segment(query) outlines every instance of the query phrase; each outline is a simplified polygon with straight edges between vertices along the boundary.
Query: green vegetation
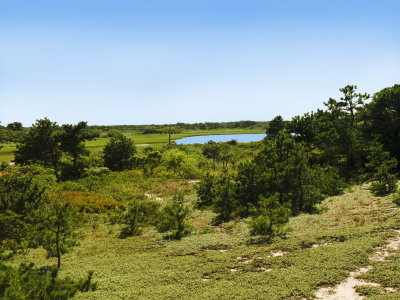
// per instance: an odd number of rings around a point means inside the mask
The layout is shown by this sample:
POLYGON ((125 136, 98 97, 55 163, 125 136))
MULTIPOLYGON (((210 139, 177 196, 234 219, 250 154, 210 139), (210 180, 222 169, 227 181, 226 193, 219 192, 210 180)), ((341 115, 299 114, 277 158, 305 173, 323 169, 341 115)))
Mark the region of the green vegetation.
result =
POLYGON ((156 217, 160 204, 156 202, 143 199, 135 199, 128 208, 126 213, 123 217, 123 223, 128 225, 122 229, 120 236, 124 238, 125 237, 139 235, 142 233, 142 227, 148 225, 153 225, 155 224, 154 220, 158 217, 156 217))
MULTIPOLYGON (((145 147, 149 145, 156 148, 160 148, 168 144, 168 133, 156 134, 142 134, 134 131, 124 130, 121 132, 133 140, 138 148, 145 147)), ((231 129, 198 130, 188 130, 178 134, 172 134, 171 137, 172 141, 190 136, 211 135, 238 134, 261 133, 265 132, 265 124, 264 127, 257 127, 253 129, 242 129, 244 128, 231 129)), ((85 141, 85 146, 91 153, 100 153, 108 142, 111 139, 103 134, 101 136, 92 140, 85 141)), ((16 149, 16 143, 5 143, 3 149, 0 149, 0 161, 11 161, 14 157, 13 153, 16 149)), ((91 128, 95 126, 90 126, 91 128)))
MULTIPOLYGON (((65 298, 75 295, 79 299, 139 298, 144 299, 265 299, 312 299, 319 288, 334 285, 348 277, 349 272, 371 263, 369 257, 392 236, 400 226, 397 186, 397 149, 389 147, 380 132, 368 118, 384 105, 390 112, 390 119, 396 119, 393 110, 397 103, 397 86, 374 95, 371 104, 364 104, 369 95, 356 92, 357 88, 349 85, 340 90, 344 94, 340 100, 330 99, 325 103, 326 109, 295 117, 288 122, 279 116, 273 119, 262 142, 243 144, 234 141, 201 145, 177 145, 173 143, 136 149, 139 136, 152 137, 154 143, 162 135, 188 134, 187 130, 243 130, 258 130, 259 123, 254 122, 160 125, 89 128, 84 121, 74 125, 59 125, 47 119, 38 120, 23 137, 15 154, 16 166, 1 165, 0 179, 0 293, 14 299, 35 298, 59 299, 54 293, 58 292, 65 298), (87 144, 105 140, 105 146, 97 151, 88 151, 87 144), (24 275, 30 275, 45 291, 25 284, 24 275), (48 287, 48 281, 61 283, 48 287), (91 283, 93 275, 99 285, 91 283), (83 279, 71 282, 70 277, 83 279)), ((388 262, 373 262, 374 269, 362 276, 381 284, 380 288, 357 287, 360 293, 372 298, 400 296, 396 289, 386 293, 385 287, 398 288, 398 282, 392 278, 398 266, 398 255, 393 255, 388 262)))
POLYGON ((136 150, 132 140, 121 134, 119 134, 111 138, 110 142, 104 147, 103 154, 104 162, 104 166, 114 171, 120 171, 124 170, 129 169, 133 166, 133 162, 132 158, 136 150))
POLYGON ((55 178, 52 171, 38 166, 6 168, 0 178, 0 234, 0 298, 5 299, 68 299, 80 291, 94 290, 96 285, 91 282, 93 272, 89 272, 88 278, 76 281, 69 278, 58 278, 58 270, 61 265, 61 254, 66 252, 71 240, 66 239, 71 235, 71 228, 76 225, 75 212, 70 209, 70 203, 59 204, 51 199, 51 191, 55 184, 55 178), (35 268, 33 264, 20 264, 16 269, 6 265, 3 260, 11 257, 18 251, 28 247, 35 248, 42 245, 48 252, 49 256, 56 256, 58 260, 57 268, 51 267, 35 268), (46 206, 50 209, 42 209, 46 206))
POLYGON ((14 152, 16 149, 16 144, 14 143, 4 143, 6 144, 2 144, 0 148, 0 162, 9 162, 13 160, 14 158, 14 152))
POLYGON ((261 235, 266 237, 270 237, 276 235, 280 233, 283 226, 285 224, 289 221, 290 211, 288 207, 283 204, 279 203, 279 194, 277 193, 267 198, 260 196, 259 207, 256 217, 253 218, 250 224, 250 234, 255 235, 261 235))
POLYGON ((188 217, 190 211, 184 200, 184 196, 181 194, 174 197, 170 203, 166 205, 161 213, 160 220, 158 223, 157 228, 160 232, 170 232, 164 237, 171 239, 180 239, 186 235, 190 234, 190 226, 187 221, 188 217))
POLYGON ((76 211, 72 209, 71 203, 67 202, 53 201, 50 207, 44 211, 41 211, 39 216, 37 217, 40 221, 37 223, 40 243, 47 252, 49 257, 57 257, 57 267, 61 268, 61 256, 69 251, 70 248, 77 245, 76 238, 77 234, 75 230, 78 226, 76 211))
MULTIPOLYGON (((61 275, 75 278, 84 276, 88 270, 95 270, 94 277, 98 285, 98 290, 77 295, 76 299, 105 299, 126 297, 150 299, 234 299, 262 299, 266 293, 272 299, 312 297, 318 287, 334 285, 347 277, 349 272, 369 263, 368 258, 377 246, 384 245, 391 232, 390 228, 400 228, 399 209, 391 202, 391 196, 383 197, 376 197, 371 194, 367 186, 359 186, 341 196, 337 196, 327 199, 321 204, 325 212, 313 215, 305 214, 292 218, 286 226, 291 229, 285 237, 276 237, 268 244, 253 244, 249 238, 246 222, 232 222, 210 227, 209 222, 213 216, 206 212, 196 211, 191 215, 190 220, 194 227, 193 234, 178 241, 164 240, 162 236, 150 227, 144 229, 142 235, 123 239, 119 238, 120 225, 114 225, 100 219, 96 228, 87 225, 83 231, 83 238, 75 250, 65 255, 61 275), (283 256, 274 256, 271 254, 283 252, 283 256)), ((40 266, 50 265, 55 262, 46 258, 46 253, 40 249, 35 249, 24 255, 18 255, 12 261, 13 265, 25 261, 33 261, 40 266)), ((168 190, 161 191, 155 181, 147 179, 148 192, 168 196, 168 190)), ((120 187, 135 189, 127 180, 123 185, 119 179, 120 187)), ((113 184, 113 179, 109 178, 102 182, 109 186, 113 184)), ((182 190, 188 182, 182 182, 182 190)), ((186 194, 191 194, 190 190, 186 190, 186 194)))

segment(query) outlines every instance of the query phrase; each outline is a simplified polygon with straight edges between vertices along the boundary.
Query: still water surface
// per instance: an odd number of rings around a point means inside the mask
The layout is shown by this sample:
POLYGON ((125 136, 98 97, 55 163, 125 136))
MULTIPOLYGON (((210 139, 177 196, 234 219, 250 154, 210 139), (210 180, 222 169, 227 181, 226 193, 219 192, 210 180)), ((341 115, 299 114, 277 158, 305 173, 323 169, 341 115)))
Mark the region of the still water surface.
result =
POLYGON ((263 134, 237 134, 215 135, 211 135, 195 136, 187 137, 180 139, 176 140, 177 145, 178 144, 196 144, 194 143, 202 144, 206 143, 211 140, 215 142, 225 142, 230 141, 234 139, 241 143, 245 143, 257 141, 260 141, 267 135, 262 133, 263 134))

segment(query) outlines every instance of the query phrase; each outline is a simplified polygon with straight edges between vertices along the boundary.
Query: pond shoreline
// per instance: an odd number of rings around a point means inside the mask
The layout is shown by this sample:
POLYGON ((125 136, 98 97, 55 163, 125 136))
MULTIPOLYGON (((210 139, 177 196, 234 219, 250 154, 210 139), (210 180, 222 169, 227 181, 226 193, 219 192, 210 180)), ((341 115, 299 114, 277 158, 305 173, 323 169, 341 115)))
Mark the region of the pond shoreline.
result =
POLYGON ((188 144, 204 144, 211 140, 215 142, 227 142, 233 140, 235 140, 240 143, 244 143, 261 141, 266 135, 265 133, 246 133, 242 134, 221 134, 205 135, 191 136, 178 139, 174 140, 177 144, 187 145, 188 144))

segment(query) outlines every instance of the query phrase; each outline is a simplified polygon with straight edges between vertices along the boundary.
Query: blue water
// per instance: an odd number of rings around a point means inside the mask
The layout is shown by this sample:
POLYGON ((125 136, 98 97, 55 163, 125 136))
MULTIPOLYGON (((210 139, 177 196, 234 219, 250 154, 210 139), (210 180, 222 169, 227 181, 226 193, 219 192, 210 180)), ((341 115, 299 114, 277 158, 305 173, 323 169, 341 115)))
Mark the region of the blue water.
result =
POLYGON ((266 135, 267 134, 228 134, 224 135, 213 135, 195 136, 187 137, 174 141, 178 144, 204 144, 211 140, 215 142, 226 142, 230 141, 234 139, 241 143, 245 143, 257 141, 261 141, 266 135))

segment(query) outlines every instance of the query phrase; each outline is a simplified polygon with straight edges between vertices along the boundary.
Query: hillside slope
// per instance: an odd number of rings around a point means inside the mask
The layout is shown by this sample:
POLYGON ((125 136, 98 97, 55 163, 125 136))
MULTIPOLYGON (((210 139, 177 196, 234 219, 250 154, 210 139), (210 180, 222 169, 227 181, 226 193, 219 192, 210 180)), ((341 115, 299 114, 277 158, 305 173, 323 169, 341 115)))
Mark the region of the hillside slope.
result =
MULTIPOLYGON (((400 268, 400 251, 391 250, 385 261, 368 259, 381 247, 387 245, 388 239, 396 237, 400 228, 400 208, 392 202, 394 196, 374 197, 364 185, 356 187, 342 195, 326 199, 320 206, 322 213, 313 215, 302 215, 292 218, 288 225, 290 230, 285 238, 277 238, 270 244, 250 244, 246 221, 231 222, 218 227, 211 227, 207 225, 212 216, 209 212, 194 211, 193 218, 197 233, 178 241, 166 241, 152 229, 147 229, 142 236, 123 239, 118 238, 119 226, 102 223, 97 227, 87 228, 80 245, 64 257, 61 274, 80 278, 89 270, 94 270, 99 287, 96 291, 78 295, 76 299, 305 299, 312 299, 320 288, 333 287, 348 278, 350 273, 368 266, 374 267, 360 276, 364 279, 382 286, 355 287, 357 291, 371 299, 400 299, 400 278, 397 273, 400 268)), ((33 261, 40 265, 53 264, 53 260, 47 260, 42 250, 32 250, 28 254, 16 257, 13 262, 33 261)))

